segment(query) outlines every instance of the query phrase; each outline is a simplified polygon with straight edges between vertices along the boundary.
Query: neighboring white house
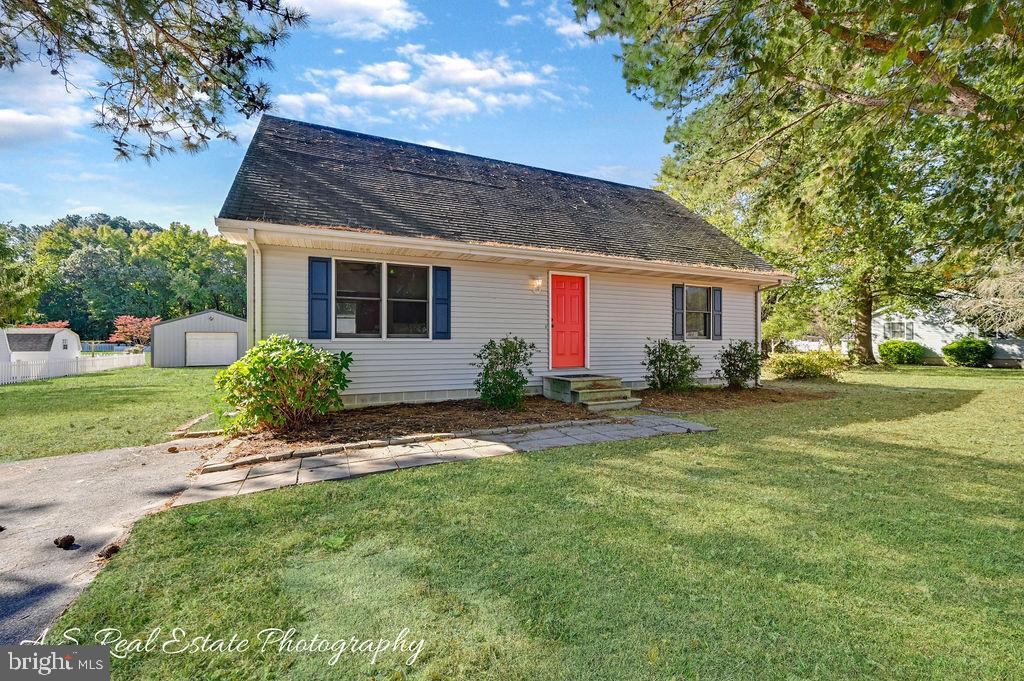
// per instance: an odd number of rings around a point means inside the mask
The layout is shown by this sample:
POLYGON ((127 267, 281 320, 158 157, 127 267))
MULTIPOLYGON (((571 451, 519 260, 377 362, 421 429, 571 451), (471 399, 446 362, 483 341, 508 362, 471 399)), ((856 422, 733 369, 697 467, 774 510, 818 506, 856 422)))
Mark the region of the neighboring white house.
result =
POLYGON ((215 310, 207 310, 184 317, 162 321, 154 325, 152 331, 152 367, 216 366, 232 364, 246 351, 247 333, 246 321, 233 315, 215 310))
POLYGON ((669 338, 688 344, 703 362, 701 377, 711 381, 718 366, 715 355, 732 340, 759 342, 760 291, 791 279, 661 192, 282 119, 264 115, 216 222, 222 236, 247 247, 247 313, 249 342, 284 333, 325 348, 353 353, 349 404, 434 401, 474 396, 475 354, 487 340, 514 333, 537 345, 530 388, 538 392, 542 376, 589 373, 617 377, 630 387, 644 386, 644 345, 647 339, 669 338))
POLYGON ((78 334, 68 328, 6 328, 7 341, 10 351, 10 362, 66 359, 76 358, 81 355, 81 343, 78 334))
MULTIPOLYGON (((970 336, 978 338, 981 334, 977 327, 960 323, 950 309, 940 304, 930 310, 907 314, 883 308, 875 313, 872 320, 872 341, 875 358, 879 356, 879 345, 886 340, 894 339, 915 341, 926 348, 925 364, 944 365, 942 347, 958 339, 970 336)), ((988 338, 996 351, 990 364, 999 367, 1024 367, 1024 339, 988 338)), ((797 351, 822 350, 829 349, 821 340, 808 338, 790 342, 797 351)), ((853 336, 845 336, 835 350, 846 354, 853 346, 853 336)))
POLYGON ((11 353, 4 328, 0 328, 0 364, 12 361, 11 360, 11 353))
MULTIPOLYGON (((938 304, 933 309, 909 315, 889 310, 881 310, 874 315, 872 322, 872 338, 876 357, 879 344, 889 339, 910 340, 923 345, 927 351, 925 362, 931 364, 943 364, 942 347, 960 338, 980 335, 979 328, 958 322, 953 312, 944 306, 938 304)), ((992 361, 992 366, 1024 367, 1024 340, 989 338, 996 351, 992 361)))

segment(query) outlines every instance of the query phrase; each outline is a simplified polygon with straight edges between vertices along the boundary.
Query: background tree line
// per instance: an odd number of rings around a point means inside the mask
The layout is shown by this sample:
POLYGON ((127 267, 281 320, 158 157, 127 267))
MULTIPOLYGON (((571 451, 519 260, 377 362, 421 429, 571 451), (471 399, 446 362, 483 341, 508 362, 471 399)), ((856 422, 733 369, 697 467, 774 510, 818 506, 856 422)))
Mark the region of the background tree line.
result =
POLYGON ((106 339, 114 330, 114 319, 121 315, 171 318, 212 308, 240 316, 245 314, 245 249, 176 222, 166 228, 150 223, 96 213, 88 217, 69 215, 45 225, 0 225, 0 323, 6 324, 65 319, 83 339, 106 339))

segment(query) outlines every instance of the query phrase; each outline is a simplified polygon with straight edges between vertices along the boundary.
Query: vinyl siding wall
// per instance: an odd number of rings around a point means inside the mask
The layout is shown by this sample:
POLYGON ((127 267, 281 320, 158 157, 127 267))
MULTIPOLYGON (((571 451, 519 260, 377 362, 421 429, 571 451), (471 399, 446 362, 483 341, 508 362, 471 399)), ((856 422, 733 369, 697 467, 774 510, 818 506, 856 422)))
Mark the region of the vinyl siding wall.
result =
MULTIPOLYGON (((352 352, 354 359, 350 373, 352 403, 453 399, 471 396, 477 371, 473 355, 489 339, 513 333, 537 344, 531 388, 539 392, 542 374, 550 373, 548 366, 548 269, 542 266, 527 266, 453 260, 430 260, 406 256, 379 256, 385 262, 448 266, 452 270, 451 340, 404 339, 340 339, 309 342, 321 347, 352 352), (542 278, 544 287, 536 293, 529 288, 530 279, 542 278)), ((639 388, 643 383, 643 348, 646 338, 668 338, 671 333, 671 284, 688 283, 723 286, 723 341, 689 341, 703 363, 702 378, 711 380, 716 366, 714 355, 732 339, 755 340, 755 287, 717 282, 581 271, 589 275, 589 371, 614 375, 639 388)), ((307 257, 313 256, 346 258, 346 253, 262 245, 262 337, 277 333, 307 340, 307 257)), ((375 259, 363 252, 350 256, 358 260, 375 259)))

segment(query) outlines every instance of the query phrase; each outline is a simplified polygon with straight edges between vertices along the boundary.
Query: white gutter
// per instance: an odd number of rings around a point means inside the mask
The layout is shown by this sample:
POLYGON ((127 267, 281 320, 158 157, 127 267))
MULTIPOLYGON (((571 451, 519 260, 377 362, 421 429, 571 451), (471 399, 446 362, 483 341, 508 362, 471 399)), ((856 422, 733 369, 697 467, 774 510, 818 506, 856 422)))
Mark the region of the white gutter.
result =
POLYGON ((254 337, 253 345, 262 339, 262 256, 261 251, 255 237, 255 230, 250 227, 247 231, 247 243, 253 248, 254 258, 253 266, 254 272, 254 295, 253 300, 254 337))
MULTIPOLYGON (((758 285, 755 290, 754 311, 755 333, 755 350, 760 353, 762 336, 761 330, 762 326, 761 317, 761 292, 767 290, 781 286, 785 280, 780 278, 776 283, 766 286, 758 285)), ((760 376, 755 382, 755 387, 760 386, 760 376)))
POLYGON ((342 244, 373 248, 401 247, 429 252, 443 251, 446 255, 460 255, 483 258, 499 258, 532 262, 543 261, 569 265, 615 267, 637 271, 677 274, 737 280, 741 281, 782 282, 791 280, 792 276, 781 272, 762 272, 639 260, 618 256, 598 255, 566 251, 511 246, 496 244, 483 244, 417 237, 406 237, 351 230, 299 226, 262 222, 250 222, 217 217, 216 225, 227 240, 242 243, 253 239, 254 230, 263 232, 269 237, 312 237, 342 244))

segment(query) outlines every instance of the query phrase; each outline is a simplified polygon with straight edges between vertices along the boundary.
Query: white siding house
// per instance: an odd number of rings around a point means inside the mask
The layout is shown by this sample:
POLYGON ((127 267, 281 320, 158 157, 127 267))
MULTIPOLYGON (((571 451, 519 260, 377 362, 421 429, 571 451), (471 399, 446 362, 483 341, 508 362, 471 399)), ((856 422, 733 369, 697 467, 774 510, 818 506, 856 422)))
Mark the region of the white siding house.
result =
POLYGON ((356 250, 342 244, 331 247, 326 244, 318 249, 259 244, 261 291, 259 339, 272 334, 285 334, 326 348, 351 352, 354 357, 350 373, 352 403, 408 402, 463 398, 474 395, 473 382, 477 374, 473 356, 487 340, 512 333, 536 344, 531 388, 539 393, 541 376, 559 372, 551 367, 548 272, 575 272, 588 278, 589 331, 587 360, 581 370, 617 376, 633 388, 644 386, 643 348, 648 338, 669 338, 672 334, 672 286, 682 284, 723 288, 722 339, 696 339, 688 341, 703 363, 701 378, 711 381, 717 366, 715 355, 732 340, 755 341, 758 283, 719 277, 662 273, 626 274, 558 262, 527 264, 486 262, 356 250), (309 339, 308 306, 298 303, 307 299, 307 260, 312 256, 431 265, 451 268, 451 339, 365 338, 309 339))
POLYGON ((346 404, 436 401, 474 396, 475 354, 487 340, 515 334, 535 344, 531 389, 539 393, 543 376, 590 373, 619 378, 629 387, 644 386, 644 346, 648 339, 669 339, 689 345, 702 362, 701 379, 714 380, 718 351, 734 340, 759 341, 759 292, 791 279, 660 192, 264 116, 216 222, 224 238, 247 247, 247 333, 251 344, 272 334, 284 334, 332 350, 353 353, 346 404))
MULTIPOLYGON (((880 310, 872 319, 872 338, 876 357, 880 343, 890 339, 909 340, 922 344, 927 350, 925 364, 943 364, 942 347, 960 338, 980 335, 979 328, 957 321, 953 312, 942 305, 937 305, 933 309, 909 315, 889 310, 880 310)), ((1024 340, 987 338, 996 350, 991 365, 1006 367, 1024 367, 1024 340)))
POLYGON ((78 334, 67 328, 7 328, 6 334, 12 362, 68 359, 72 359, 81 355, 81 343, 78 334))

